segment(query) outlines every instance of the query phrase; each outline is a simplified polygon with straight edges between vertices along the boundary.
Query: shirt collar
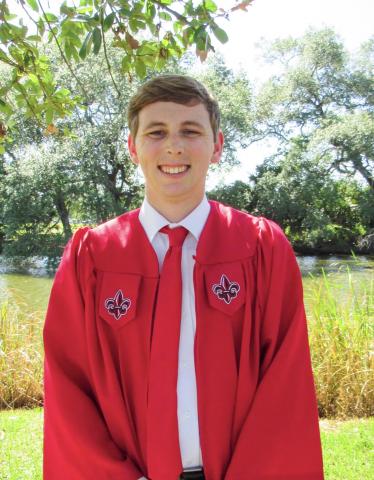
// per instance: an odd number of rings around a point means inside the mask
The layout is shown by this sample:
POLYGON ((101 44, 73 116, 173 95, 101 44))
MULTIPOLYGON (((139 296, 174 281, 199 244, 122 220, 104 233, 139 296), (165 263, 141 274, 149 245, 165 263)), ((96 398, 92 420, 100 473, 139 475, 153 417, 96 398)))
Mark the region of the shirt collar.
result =
POLYGON ((178 226, 184 226, 195 238, 198 241, 209 214, 210 210, 210 205, 205 195, 204 195, 203 199, 199 205, 188 215, 178 223, 171 223, 156 210, 145 197, 144 199, 139 214, 139 219, 151 243, 155 236, 162 227, 168 225, 172 228, 178 226))

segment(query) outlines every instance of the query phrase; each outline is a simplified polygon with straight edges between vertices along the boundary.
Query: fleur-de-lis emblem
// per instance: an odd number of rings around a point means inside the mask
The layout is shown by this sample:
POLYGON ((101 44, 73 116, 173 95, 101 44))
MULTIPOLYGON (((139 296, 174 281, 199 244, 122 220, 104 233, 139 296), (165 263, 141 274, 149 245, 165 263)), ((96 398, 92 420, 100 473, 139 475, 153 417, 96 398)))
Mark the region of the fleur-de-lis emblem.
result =
POLYGON ((226 304, 230 304, 233 299, 237 297, 239 290, 240 292, 240 285, 236 282, 231 282, 225 274, 222 274, 219 284, 214 284, 212 288, 213 292, 216 294, 219 299, 224 301, 226 304))
POLYGON ((109 298, 105 300, 105 307, 110 315, 114 316, 116 320, 119 320, 122 316, 126 314, 129 309, 131 305, 131 301, 129 298, 125 298, 123 294, 122 290, 118 290, 114 297, 115 298, 109 298))

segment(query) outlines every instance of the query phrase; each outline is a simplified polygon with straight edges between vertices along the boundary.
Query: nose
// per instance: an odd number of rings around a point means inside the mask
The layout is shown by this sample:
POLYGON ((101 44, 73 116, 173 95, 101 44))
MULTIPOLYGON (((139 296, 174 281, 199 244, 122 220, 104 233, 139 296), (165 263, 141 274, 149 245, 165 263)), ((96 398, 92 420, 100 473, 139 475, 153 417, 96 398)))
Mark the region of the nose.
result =
POLYGON ((183 152, 183 143, 180 137, 178 136, 169 136, 168 141, 166 146, 166 150, 169 155, 181 155, 183 152))

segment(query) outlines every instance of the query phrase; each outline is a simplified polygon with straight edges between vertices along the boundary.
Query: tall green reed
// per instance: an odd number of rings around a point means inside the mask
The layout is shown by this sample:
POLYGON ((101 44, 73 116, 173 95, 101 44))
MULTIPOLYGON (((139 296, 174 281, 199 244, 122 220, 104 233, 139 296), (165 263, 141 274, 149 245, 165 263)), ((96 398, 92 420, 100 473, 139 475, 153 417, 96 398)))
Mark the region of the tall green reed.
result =
POLYGON ((311 277, 307 283, 306 300, 310 344, 320 415, 324 417, 346 418, 351 417, 362 417, 374 415, 374 275, 355 276, 347 266, 345 271, 338 274, 327 274, 324 270, 321 277, 311 277))
MULTIPOLYGON (((362 278, 348 270, 333 276, 322 271, 322 276, 306 278, 304 282, 311 352, 320 413, 322 417, 343 418, 369 416, 374 415, 374 274, 362 278)), ((43 368, 42 332, 43 316, 40 312, 30 313, 26 307, 6 300, 0 306, 0 408, 34 407, 42 404, 43 394, 42 386, 43 368)))
POLYGON ((43 356, 42 349, 42 320, 39 313, 24 313, 21 307, 13 302, 5 301, 0 306, 0 409, 9 408, 31 408, 42 404, 42 360, 43 356))

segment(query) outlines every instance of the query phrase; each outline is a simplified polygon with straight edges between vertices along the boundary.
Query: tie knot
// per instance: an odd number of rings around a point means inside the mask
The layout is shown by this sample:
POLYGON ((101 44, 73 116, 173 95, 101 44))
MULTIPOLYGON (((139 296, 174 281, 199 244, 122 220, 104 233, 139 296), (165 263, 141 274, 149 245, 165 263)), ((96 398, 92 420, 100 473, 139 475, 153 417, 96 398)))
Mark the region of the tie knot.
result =
POLYGON ((170 228, 168 226, 161 228, 160 232, 167 234, 169 237, 169 246, 171 247, 178 246, 182 246, 185 239, 188 233, 187 229, 181 226, 180 227, 170 228))

